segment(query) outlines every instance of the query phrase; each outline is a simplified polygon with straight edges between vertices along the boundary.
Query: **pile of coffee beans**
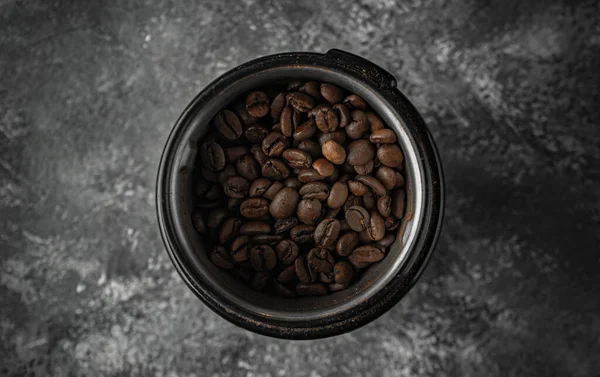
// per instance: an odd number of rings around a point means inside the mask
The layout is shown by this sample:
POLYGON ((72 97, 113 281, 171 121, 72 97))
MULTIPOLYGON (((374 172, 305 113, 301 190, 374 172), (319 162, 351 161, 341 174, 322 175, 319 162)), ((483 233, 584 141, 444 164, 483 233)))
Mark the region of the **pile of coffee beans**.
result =
POLYGON ((214 266, 230 271, 253 288, 286 297, 301 295, 323 295, 348 288, 365 268, 384 259, 389 247, 396 239, 396 231, 404 215, 405 199, 403 168, 403 154, 397 142, 397 137, 358 95, 349 93, 332 84, 309 81, 276 84, 247 94, 216 114, 208 133, 198 145, 199 162, 195 171, 195 192, 197 199, 192 217, 194 228, 200 232, 214 266))

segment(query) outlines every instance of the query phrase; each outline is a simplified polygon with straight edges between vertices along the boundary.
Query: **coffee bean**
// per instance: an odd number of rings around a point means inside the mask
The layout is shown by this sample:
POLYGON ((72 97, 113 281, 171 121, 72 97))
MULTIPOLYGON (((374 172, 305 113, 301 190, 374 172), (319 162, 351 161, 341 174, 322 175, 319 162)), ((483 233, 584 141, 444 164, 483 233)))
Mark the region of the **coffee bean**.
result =
POLYGON ((349 261, 354 268, 354 269, 359 271, 368 267, 373 263, 365 262, 357 262, 350 260, 349 261))
POLYGON ((265 234, 259 234, 251 237, 251 242, 254 244, 260 244, 275 245, 283 239, 283 235, 265 234))
POLYGON ((365 195, 362 196, 364 207, 368 210, 372 210, 377 208, 377 200, 375 196, 372 192, 368 191, 365 195))
POLYGON ((249 242, 249 237, 245 236, 241 236, 234 239, 231 244, 231 254, 233 259, 238 263, 244 262, 249 259, 249 252, 250 246, 249 242))
POLYGON ((335 292, 340 291, 346 289, 347 289, 347 287, 340 284, 334 283, 330 284, 328 286, 330 292, 335 292))
POLYGON ((266 178, 259 178, 252 182, 249 189, 249 197, 259 197, 263 195, 270 186, 271 184, 270 180, 266 178))
POLYGON ((361 197, 352 195, 349 195, 346 201, 343 206, 344 212, 347 212, 350 207, 353 206, 364 206, 364 202, 361 197))
POLYGON ((292 264, 299 255, 299 247, 294 241, 290 240, 282 240, 277 244, 276 249, 278 259, 282 264, 287 265, 292 264))
MULTIPOLYGON (((218 177, 219 183, 222 187, 227 179, 232 177, 236 175, 236 173, 235 168, 231 165, 226 165, 224 169, 220 172, 218 177)), ((205 198, 211 200, 216 200, 219 196, 215 196, 211 198, 208 197, 208 191, 205 195, 200 198, 205 198)), ((219 191, 217 186, 215 185, 214 185, 210 188, 213 190, 219 191)))
POLYGON ((266 245, 255 245, 250 251, 250 261, 252 266, 254 270, 259 271, 271 270, 276 267, 277 261, 277 257, 275 252, 270 246, 266 245))
POLYGON ((341 167, 341 171, 344 175, 348 175, 356 173, 355 172, 354 166, 346 162, 341 167))
POLYGON ((208 216, 208 220, 207 224, 209 228, 214 229, 218 228, 222 222, 228 215, 228 211, 223 208, 219 207, 215 208, 210 212, 208 216))
POLYGON ((342 235, 338 240, 336 244, 336 250, 337 254, 344 257, 348 255, 358 246, 359 242, 358 232, 351 231, 342 235))
POLYGON ((274 227, 275 231, 276 234, 280 234, 285 232, 289 230, 298 224, 298 219, 294 217, 287 217, 289 218, 279 220, 275 223, 274 227))
POLYGON ((256 219, 264 216, 269 213, 269 204, 266 199, 260 198, 250 198, 241 203, 240 207, 240 211, 241 215, 249 219, 256 219))
POLYGON ((217 130, 225 139, 230 140, 235 140, 241 137, 243 131, 241 123, 237 115, 233 112, 226 109, 219 112, 214 118, 214 123, 217 130))
POLYGON ((381 196, 386 195, 386 190, 382 183, 380 182, 375 178, 369 175, 359 175, 355 177, 355 180, 361 182, 371 189, 375 194, 381 196))
POLYGON ((384 144, 378 148, 377 153, 377 157, 382 164, 392 168, 396 168, 402 165, 404 159, 403 154, 398 145, 394 144, 384 144))
POLYGON ((226 163, 224 151, 218 143, 214 142, 206 142, 201 145, 200 154, 201 160, 204 167, 212 171, 217 172, 224 168, 226 163))
POLYGON ((260 177, 260 168, 258 164, 253 157, 249 154, 248 154, 241 157, 236 163, 236 168, 238 175, 242 176, 250 181, 254 181, 260 177))
POLYGON ((219 173, 209 169, 205 167, 201 167, 201 175, 206 181, 214 183, 218 183, 219 181, 219 173))
POLYGON ((297 217, 302 223, 310 225, 314 225, 319 218, 321 214, 322 207, 320 202, 316 199, 303 199, 298 203, 297 208, 297 217))
POLYGON ((336 104, 331 108, 330 112, 334 113, 338 119, 338 127, 341 128, 345 128, 350 123, 351 117, 350 111, 348 109, 345 105, 341 104, 336 104))
POLYGON ((331 105, 327 103, 321 103, 319 104, 318 104, 314 107, 307 113, 309 117, 310 117, 314 118, 318 112, 323 110, 327 110, 331 108, 331 105))
POLYGON ((380 181, 386 190, 390 190, 394 188, 396 184, 396 172, 392 169, 386 166, 382 165, 377 169, 375 177, 380 181))
POLYGON ((292 137, 294 129, 293 118, 294 111, 291 107, 287 106, 282 110, 280 118, 279 117, 280 123, 281 133, 287 137, 292 137))
POLYGON ((366 228, 369 238, 374 241, 378 241, 382 239, 385 235, 385 222, 383 217, 376 211, 370 211, 370 218, 366 228))
POLYGON ((245 178, 238 176, 234 176, 229 178, 225 181, 224 187, 223 187, 225 195, 231 198, 236 198, 240 199, 245 197, 247 195, 249 187, 249 181, 245 178))
POLYGON ((296 294, 304 296, 320 296, 325 295, 329 292, 327 287, 324 283, 318 282, 308 284, 300 283, 296 285, 296 294))
POLYGON ((234 103, 234 110, 235 112, 241 120, 244 125, 248 125, 253 124, 257 122, 257 119, 253 117, 247 112, 244 99, 240 101, 234 103))
POLYGON ((306 168, 310 168, 312 163, 312 157, 308 153, 298 149, 288 149, 283 152, 282 156, 287 163, 290 167, 299 169, 306 168))
POLYGON ((297 91, 303 84, 304 86, 304 81, 298 80, 292 80, 294 81, 290 81, 287 85, 287 90, 288 92, 297 91))
POLYGON ((200 233, 204 233, 206 230, 206 225, 202 216, 201 212, 194 212, 192 215, 192 224, 196 230, 200 233))
POLYGON ((313 272, 312 281, 315 281, 317 277, 317 273, 328 273, 332 272, 333 266, 335 261, 327 249, 318 247, 311 249, 308 254, 306 258, 306 262, 309 269, 309 273, 313 272))
POLYGON ((248 235, 269 234, 271 231, 271 227, 268 222, 260 221, 249 221, 240 226, 239 233, 243 235, 248 235))
POLYGON ((351 121, 345 129, 348 136, 352 139, 359 139, 363 137, 364 133, 369 130, 369 122, 364 112, 360 110, 353 110, 350 115, 351 115, 351 121))
POLYGON ((288 102, 296 111, 301 112, 307 112, 315 106, 315 102, 313 98, 306 94, 301 92, 292 92, 287 95, 288 102))
POLYGON ((273 218, 278 219, 283 219, 291 216, 296 210, 300 197, 299 192, 292 188, 286 187, 278 192, 269 206, 269 211, 273 218))
MULTIPOLYGON (((321 147, 319 144, 312 140, 303 140, 299 143, 297 148, 303 151, 308 153, 315 160, 321 156, 321 147)), ((314 168, 314 164, 313 162, 313 166, 314 168)))
POLYGON ((327 199, 330 193, 329 187, 326 183, 322 182, 312 182, 303 185, 300 189, 299 194, 304 199, 316 199, 322 201, 327 199))
POLYGON ((337 165, 343 164, 346 158, 346 152, 342 146, 338 143, 332 140, 329 140, 323 144, 322 149, 322 153, 324 157, 331 162, 337 165))
POLYGON ((288 144, 287 140, 281 133, 277 132, 270 132, 262 141, 262 149, 265 154, 270 157, 280 156, 286 148, 288 144))
MULTIPOLYGON (((340 230, 340 225, 338 220, 333 218, 325 218, 316 227, 314 236, 315 242, 318 246, 325 247, 330 247, 334 245, 337 240, 340 230)), ((385 230, 384 226, 383 228, 384 232, 385 230)))
POLYGON ((220 243, 224 244, 238 235, 238 233, 242 224, 241 220, 236 218, 229 218, 225 220, 221 225, 218 238, 220 243))
POLYGON ((344 98, 344 94, 342 90, 338 87, 332 84, 327 83, 323 83, 321 86, 320 91, 323 98, 333 105, 337 104, 342 102, 344 98))
MULTIPOLYGON (((336 167, 328 161, 325 159, 324 159, 329 165, 330 163, 332 167, 333 165, 333 173, 325 178, 325 182, 331 185, 335 184, 339 179, 340 177, 340 169, 336 167)), ((314 167, 314 162, 313 165, 314 167)))
POLYGON ((282 183, 278 181, 274 181, 276 182, 272 182, 268 189, 267 189, 263 195, 263 197, 267 199, 272 201, 278 192, 284 187, 282 183))
POLYGON ((293 139, 297 141, 301 141, 306 140, 312 137, 316 133, 317 128, 313 119, 312 118, 294 128, 293 139))
POLYGON ((253 124, 247 127, 244 132, 245 137, 249 141, 253 143, 258 143, 262 142, 265 137, 271 132, 266 126, 256 123, 258 124, 253 124))
POLYGON ((354 94, 346 97, 343 101, 344 104, 358 110, 365 110, 367 106, 366 102, 359 96, 354 94))
POLYGON ((371 174, 374 168, 374 164, 373 161, 369 161, 367 164, 363 165, 355 165, 354 168, 357 173, 361 175, 366 175, 371 174))
POLYGON ((395 172, 396 179, 396 183, 394 187, 394 188, 398 188, 404 186, 405 182, 404 178, 402 174, 398 172, 395 172))
POLYGON ((369 111, 365 113, 365 114, 368 120, 370 126, 370 130, 372 133, 382 129, 385 128, 383 121, 379 116, 372 112, 369 111))
POLYGON ((307 168, 309 169, 303 169, 298 172, 298 179, 303 183, 308 183, 312 182, 321 181, 325 179, 325 177, 321 176, 316 170, 312 168, 307 168))
POLYGON ((348 258, 350 262, 367 263, 373 263, 382 260, 385 255, 380 249, 374 246, 362 246, 357 248, 352 252, 348 258))
POLYGON ((334 209, 330 208, 328 208, 325 213, 324 217, 326 218, 329 217, 336 218, 341 211, 341 208, 334 209))
POLYGON ((273 280, 273 286, 275 293, 282 297, 289 298, 297 297, 296 296, 296 292, 290 289, 277 281, 273 280))
POLYGON ((248 153, 249 153, 248 147, 244 146, 235 146, 237 147, 232 147, 224 149, 224 152, 227 163, 233 164, 242 156, 248 153))
POLYGON ((351 206, 346 212, 345 216, 346 220, 351 228, 355 231, 359 232, 366 228, 370 217, 368 211, 364 207, 356 206, 351 206))
POLYGON ((313 240, 313 235, 315 227, 310 225, 304 224, 298 224, 292 228, 290 233, 290 237, 294 242, 299 243, 305 243, 313 240))
POLYGON ((298 88, 298 91, 302 92, 307 94, 313 98, 317 99, 321 98, 320 89, 320 83, 319 83, 315 81, 308 81, 298 88))
POLYGON ((268 283, 270 279, 269 274, 268 274, 264 272, 260 272, 255 274, 252 278, 251 282, 252 288, 258 291, 260 291, 264 290, 268 283))
POLYGON ((347 138, 346 133, 342 130, 335 130, 335 131, 328 133, 322 133, 318 134, 318 141, 321 146, 323 146, 327 141, 332 140, 341 145, 345 143, 347 138))
POLYGON ((362 139, 351 142, 348 148, 347 162, 353 166, 358 165, 364 165, 373 160, 376 154, 376 150, 373 144, 367 140, 362 139))
POLYGON ((351 282, 354 275, 354 270, 351 264, 345 261, 340 261, 335 264, 333 270, 334 278, 336 283, 347 287, 351 282))
POLYGON ((328 109, 320 109, 315 116, 315 121, 317 128, 324 133, 330 133, 336 130, 338 126, 339 122, 338 118, 335 112, 328 109))
POLYGON ((390 129, 381 129, 374 132, 370 135, 370 141, 373 143, 396 143, 397 139, 397 137, 394 131, 390 129))
POLYGON ((329 284, 334 282, 334 277, 333 272, 329 272, 331 273, 320 273, 319 276, 319 281, 323 282, 321 283, 329 284))
POLYGON ((303 256, 299 256, 294 262, 294 266, 296 274, 297 277, 300 282, 305 283, 310 283, 312 280, 305 262, 305 257, 303 256))
POLYGON ((235 212, 236 214, 239 210, 239 207, 243 200, 244 199, 229 198, 231 199, 228 199, 227 207, 229 211, 233 213, 235 212))
POLYGON ((391 199, 392 197, 392 207, 391 211, 392 215, 398 219, 400 219, 404 216, 406 197, 404 189, 396 189, 392 194, 391 199))
POLYGON ((285 97, 285 93, 282 92, 277 94, 274 98, 271 103, 270 111, 270 115, 272 119, 280 119, 280 117, 285 106, 286 99, 285 97))
POLYGON ((246 98, 246 109, 249 115, 255 118, 260 118, 268 114, 269 110, 269 103, 267 95, 261 91, 250 92, 246 98))
POLYGON ((340 220, 340 231, 347 232, 345 231, 350 231, 351 229, 346 220, 345 219, 341 219, 343 220, 340 220))
POLYGON ((278 159, 268 159, 262 167, 261 171, 263 176, 269 178, 273 180, 282 180, 287 178, 290 173, 289 169, 286 164, 282 161, 278 159))
POLYGON ((333 164, 326 159, 324 158, 320 158, 313 162, 312 168, 316 170, 319 175, 324 177, 328 177, 334 174, 335 170, 335 168, 333 164))
POLYGON ((349 190, 353 195, 358 196, 363 196, 369 192, 369 188, 363 183, 355 180, 351 180, 349 181, 348 182, 348 186, 349 190))
POLYGON ((210 258, 213 263, 218 267, 224 269, 230 269, 234 267, 234 263, 229 254, 223 246, 217 246, 212 249, 210 254, 210 258))
POLYGON ((385 247, 389 247, 391 245, 395 242, 396 238, 393 234, 389 233, 382 238, 382 239, 377 242, 378 244, 385 247))
POLYGON ((385 224, 386 230, 391 231, 393 231, 397 229, 401 223, 400 220, 392 216, 389 216, 385 218, 385 224))
POLYGON ((284 268, 277 276, 277 280, 282 283, 287 283, 292 281, 297 280, 296 270, 295 266, 292 260, 292 264, 284 268))
POLYGON ((284 187, 294 188, 295 189, 299 190, 303 185, 303 183, 296 177, 292 177, 285 179, 285 181, 283 183, 284 187))
POLYGON ((346 201, 348 197, 348 188, 347 184, 340 182, 336 182, 333 186, 327 199, 327 203, 328 207, 336 209, 342 207, 346 201))

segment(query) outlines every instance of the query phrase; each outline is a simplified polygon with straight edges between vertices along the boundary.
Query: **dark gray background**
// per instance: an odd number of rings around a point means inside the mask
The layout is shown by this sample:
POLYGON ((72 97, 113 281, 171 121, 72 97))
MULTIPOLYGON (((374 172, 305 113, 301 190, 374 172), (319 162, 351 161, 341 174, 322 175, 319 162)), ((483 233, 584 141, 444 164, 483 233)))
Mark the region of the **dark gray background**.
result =
POLYGON ((591 376, 600 372, 600 109, 600 8, 596 1, 506 1, 385 0, 341 1, 29 1, 0 0, 0 375, 67 376, 386 376, 591 376), (447 187, 446 222, 437 250, 422 280, 401 303, 377 321, 355 332, 327 340, 296 342, 270 339, 236 328, 210 311, 191 294, 172 268, 158 235, 154 205, 155 177, 161 149, 176 118, 192 97, 218 75, 250 59, 275 52, 295 50, 324 52, 335 46, 367 57, 396 75, 398 86, 422 112, 438 144, 444 164, 447 187))

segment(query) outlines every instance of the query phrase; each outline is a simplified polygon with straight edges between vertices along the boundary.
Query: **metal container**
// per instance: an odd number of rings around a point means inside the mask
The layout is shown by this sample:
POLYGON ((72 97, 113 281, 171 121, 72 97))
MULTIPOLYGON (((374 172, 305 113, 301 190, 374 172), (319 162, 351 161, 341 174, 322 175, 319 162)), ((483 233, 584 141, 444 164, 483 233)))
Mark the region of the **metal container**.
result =
POLYGON ((175 124, 164 149, 158 173, 156 199, 159 227, 167 251, 178 273, 197 297, 222 317, 248 330, 275 337, 295 339, 319 338, 336 335, 355 329, 373 320, 387 311, 405 295, 420 277, 434 249, 442 224, 444 200, 442 171, 438 154, 431 136, 416 109, 396 87, 396 81, 392 75, 370 61, 340 50, 331 50, 325 54, 311 53, 285 53, 263 57, 238 66, 215 80, 192 100, 175 124), (194 229, 191 222, 191 212, 194 201, 191 178, 197 154, 197 144, 211 125, 213 115, 239 95, 270 82, 290 79, 313 80, 333 83, 364 98, 369 104, 398 135, 398 141, 405 155, 405 172, 407 199, 406 213, 398 232, 401 238, 393 244, 383 261, 372 266, 346 290, 319 297, 306 297, 290 299, 269 296, 251 289, 225 271, 216 268, 208 258, 201 237, 194 229))

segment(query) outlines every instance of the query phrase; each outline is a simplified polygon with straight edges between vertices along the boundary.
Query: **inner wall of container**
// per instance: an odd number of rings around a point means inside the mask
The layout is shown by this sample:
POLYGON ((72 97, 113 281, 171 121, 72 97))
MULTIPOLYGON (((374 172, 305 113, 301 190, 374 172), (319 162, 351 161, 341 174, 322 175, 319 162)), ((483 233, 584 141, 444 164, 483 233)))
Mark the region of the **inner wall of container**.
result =
POLYGON ((209 100, 202 109, 193 109, 183 138, 174 154, 174 169, 181 174, 173 174, 170 183, 170 198, 174 225, 184 249, 179 251, 192 264, 192 269, 208 283, 207 289, 219 292, 228 301, 260 316, 283 321, 293 321, 323 318, 345 311, 367 299, 387 284, 400 270, 409 252, 420 252, 411 248, 422 221, 423 193, 422 180, 423 168, 414 145, 414 139, 408 134, 399 114, 372 88, 343 73, 315 67, 292 67, 272 68, 258 73, 232 84, 209 100), (405 156, 405 173, 407 197, 406 214, 399 229, 403 230, 401 246, 397 240, 390 248, 384 260, 372 266, 346 290, 319 297, 280 298, 255 291, 223 270, 212 264, 203 245, 202 236, 196 232, 191 224, 190 215, 194 201, 193 182, 197 149, 195 145, 212 125, 211 118, 222 108, 226 106, 237 96, 270 82, 293 79, 322 81, 335 84, 364 98, 369 104, 396 133, 405 156))

